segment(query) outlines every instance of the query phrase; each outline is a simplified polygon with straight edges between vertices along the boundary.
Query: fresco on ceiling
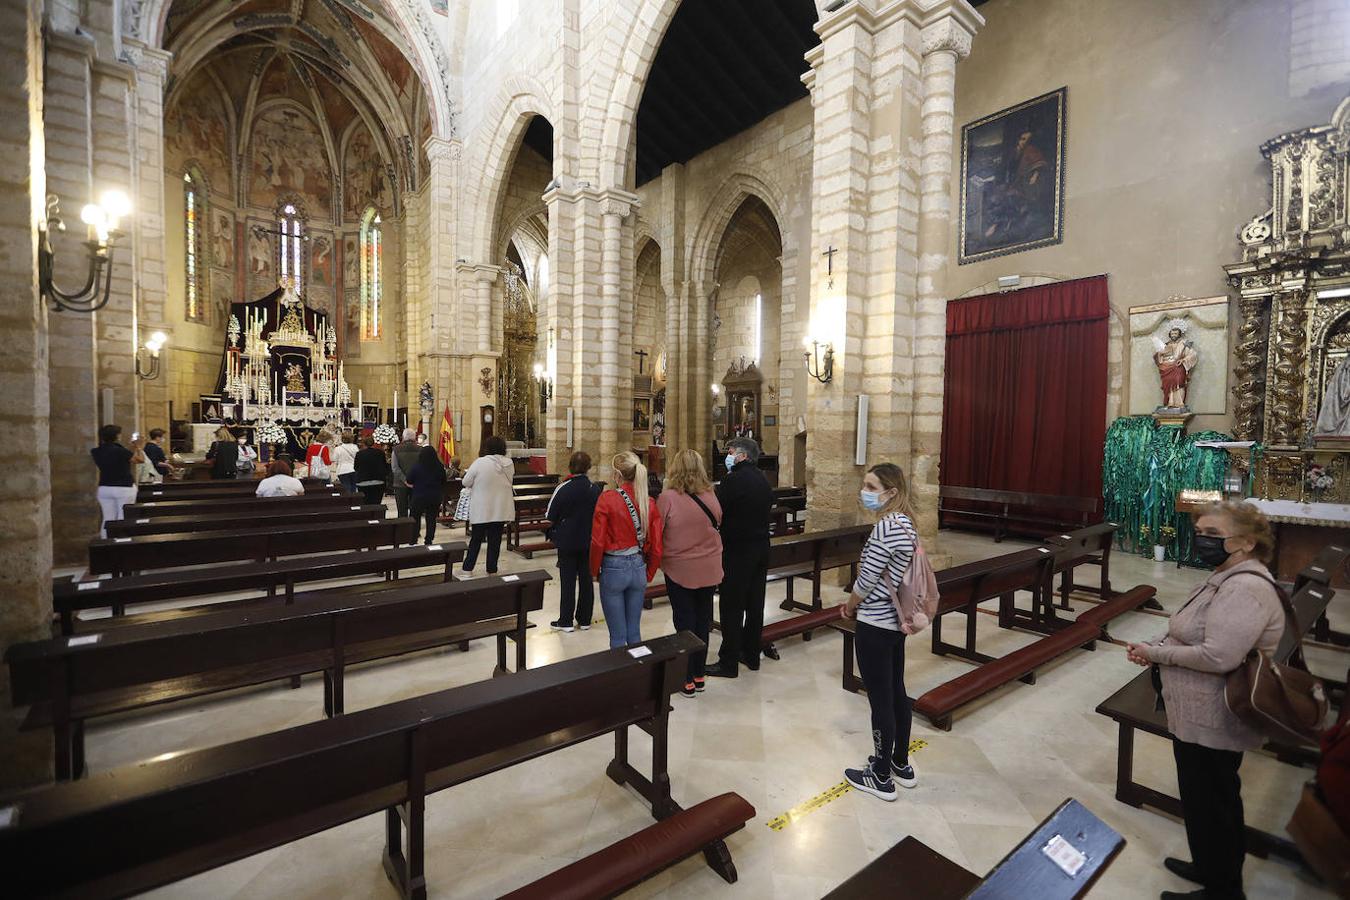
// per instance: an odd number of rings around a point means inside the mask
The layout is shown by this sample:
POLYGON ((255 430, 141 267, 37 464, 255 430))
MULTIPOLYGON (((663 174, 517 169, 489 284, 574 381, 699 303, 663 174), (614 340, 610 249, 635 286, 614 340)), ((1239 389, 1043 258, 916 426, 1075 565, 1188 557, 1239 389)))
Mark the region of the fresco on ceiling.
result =
POLYGON ((212 191, 219 196, 230 196, 232 183, 229 151, 230 142, 224 105, 213 83, 207 77, 199 76, 190 83, 177 98, 165 120, 166 169, 180 176, 187 162, 192 161, 199 167, 212 191))
POLYGON ((250 204, 256 207, 273 208, 283 195, 295 194, 300 196, 309 215, 327 218, 332 215, 331 176, 322 138, 316 126, 309 117, 290 107, 271 107, 257 118, 250 140, 250 204))
POLYGON ((277 97, 291 98, 306 106, 310 103, 309 94, 292 67, 293 64, 289 56, 283 55, 277 57, 267 69, 260 81, 258 97, 260 101, 277 97))
POLYGON ((392 192, 382 159, 367 128, 361 125, 352 136, 346 148, 344 170, 344 212, 347 219, 359 219, 367 207, 372 205, 383 214, 387 215, 392 208, 392 192))

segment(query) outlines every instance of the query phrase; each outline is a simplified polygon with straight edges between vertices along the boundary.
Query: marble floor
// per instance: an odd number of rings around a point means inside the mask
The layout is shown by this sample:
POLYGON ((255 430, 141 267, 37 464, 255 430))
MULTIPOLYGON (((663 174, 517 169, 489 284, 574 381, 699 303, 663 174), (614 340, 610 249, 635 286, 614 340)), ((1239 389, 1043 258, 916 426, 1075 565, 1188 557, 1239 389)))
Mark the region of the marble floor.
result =
MULTIPOLYGON (((867 701, 840 689, 840 637, 828 631, 807 644, 794 638, 781 645, 782 658, 734 681, 713 680, 697 699, 673 698, 670 758, 674 798, 685 806, 730 790, 750 800, 758 814, 727 841, 740 874, 739 884, 727 886, 696 856, 631 891, 631 897, 813 898, 823 894, 898 841, 911 834, 967 868, 983 874, 1065 798, 1074 796, 1126 837, 1129 844, 1092 892, 1098 898, 1156 897, 1161 890, 1189 888, 1160 867, 1164 855, 1186 855, 1183 826, 1170 818, 1114 800, 1116 733, 1114 723, 1093 712, 1094 706, 1137 673, 1118 646, 1100 643, 1096 652, 1075 652, 1041 671, 1034 687, 1017 683, 960 712, 951 732, 938 732, 916 717, 913 737, 927 743, 914 757, 920 784, 890 804, 852 791, 775 832, 767 822, 842 781, 842 768, 864 761, 870 749, 867 701)), ((427 799, 426 845, 429 893, 434 897, 493 898, 646 826, 652 819, 640 798, 604 777, 612 742, 598 739, 433 795, 427 799)), ((96 773, 168 752, 213 745, 315 721, 322 716, 322 681, 313 676, 295 691, 275 685, 93 724, 88 733, 89 766, 96 773)), ((381 868, 382 818, 375 815, 243 860, 156 891, 167 897, 393 897, 381 868)), ((467 652, 435 651, 348 671, 347 704, 351 711, 487 678, 496 655, 490 642, 478 642, 467 652)), ((1280 833, 1310 772, 1251 753, 1242 770, 1248 823, 1280 833)), ((606 628, 560 635, 547 627, 557 612, 557 585, 551 584, 528 645, 531 668, 606 648, 606 628)), ((1150 582, 1169 611, 1176 609, 1203 573, 1117 554, 1111 578, 1117 589, 1150 582)), ((1286 864, 1247 857, 1247 894, 1254 898, 1309 898, 1331 896, 1286 864)), ((931 656, 925 640, 910 641, 907 678, 913 696, 967 670, 966 663, 931 656)), ((1174 767, 1167 742, 1140 734, 1136 750, 1136 780, 1175 793, 1174 767)), ((958 563, 1014 550, 1018 543, 944 532, 942 549, 958 563)), ((1030 635, 999 630, 990 616, 979 617, 981 649, 998 655, 1030 641, 1030 635)), ((1139 611, 1116 621, 1112 633, 1123 639, 1156 637, 1166 625, 1160 616, 1139 611)), ((671 632, 670 608, 660 603, 643 618, 644 637, 671 632)), ((551 553, 529 561, 503 552, 503 571, 554 570, 551 553)), ((1343 673, 1344 653, 1315 651, 1313 668, 1343 673)), ((646 736, 633 729, 632 757, 645 769, 646 736)), ((782 586, 769 590, 768 617, 777 618, 782 586)), ((827 602, 843 598, 841 588, 828 588, 827 602)))

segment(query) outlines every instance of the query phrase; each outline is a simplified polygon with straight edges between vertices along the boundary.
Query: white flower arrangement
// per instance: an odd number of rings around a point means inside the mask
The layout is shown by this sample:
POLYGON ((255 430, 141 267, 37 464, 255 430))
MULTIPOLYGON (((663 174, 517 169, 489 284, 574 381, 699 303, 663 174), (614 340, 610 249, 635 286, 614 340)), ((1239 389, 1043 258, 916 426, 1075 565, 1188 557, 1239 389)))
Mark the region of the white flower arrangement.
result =
POLYGON ((375 428, 372 436, 375 443, 380 444, 391 445, 398 442, 398 433, 393 427, 387 424, 382 424, 375 428))
POLYGON ((1335 481, 1332 475, 1326 471, 1323 466, 1314 464, 1307 469, 1305 477, 1308 487, 1316 491, 1322 491, 1327 490, 1334 486, 1335 481))
POLYGON ((272 445, 285 443, 287 439, 285 429, 275 422, 267 422, 258 426, 255 430, 255 440, 261 444, 272 445))

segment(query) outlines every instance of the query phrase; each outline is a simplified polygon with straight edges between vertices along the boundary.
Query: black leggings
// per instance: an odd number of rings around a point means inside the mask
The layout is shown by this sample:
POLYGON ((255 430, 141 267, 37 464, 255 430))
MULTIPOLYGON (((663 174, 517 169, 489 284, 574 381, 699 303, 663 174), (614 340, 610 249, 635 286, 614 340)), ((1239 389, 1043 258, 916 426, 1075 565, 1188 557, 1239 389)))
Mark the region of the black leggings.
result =
POLYGON ((908 765, 908 751, 912 722, 911 702, 904 685, 904 659, 905 637, 904 633, 857 622, 855 644, 858 667, 870 703, 875 756, 878 760, 877 767, 881 773, 889 775, 885 761, 892 759, 901 766, 908 765))
POLYGON ((506 522, 489 522, 471 525, 470 541, 463 564, 464 572, 471 572, 475 566, 481 545, 486 540, 487 544, 486 563, 487 574, 496 574, 498 567, 501 541, 506 522))
POLYGON ((1215 749, 1174 739, 1173 743, 1180 798, 1191 857, 1202 878, 1205 897, 1217 900, 1232 900, 1243 896, 1242 872, 1246 851, 1246 837, 1239 771, 1243 758, 1243 752, 1215 749))

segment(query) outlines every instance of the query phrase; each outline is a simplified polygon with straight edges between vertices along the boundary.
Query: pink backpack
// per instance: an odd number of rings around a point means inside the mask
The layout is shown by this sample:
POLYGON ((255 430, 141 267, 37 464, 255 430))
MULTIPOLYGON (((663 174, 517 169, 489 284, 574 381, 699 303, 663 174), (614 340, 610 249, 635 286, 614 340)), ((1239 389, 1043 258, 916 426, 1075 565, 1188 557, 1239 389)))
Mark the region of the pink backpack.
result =
POLYGON ((916 634, 927 628, 937 613, 940 596, 934 571, 919 541, 918 535, 911 529, 910 534, 915 546, 911 561, 902 578, 898 588, 893 584, 888 567, 882 574, 892 603, 899 617, 901 631, 908 635, 916 634))

